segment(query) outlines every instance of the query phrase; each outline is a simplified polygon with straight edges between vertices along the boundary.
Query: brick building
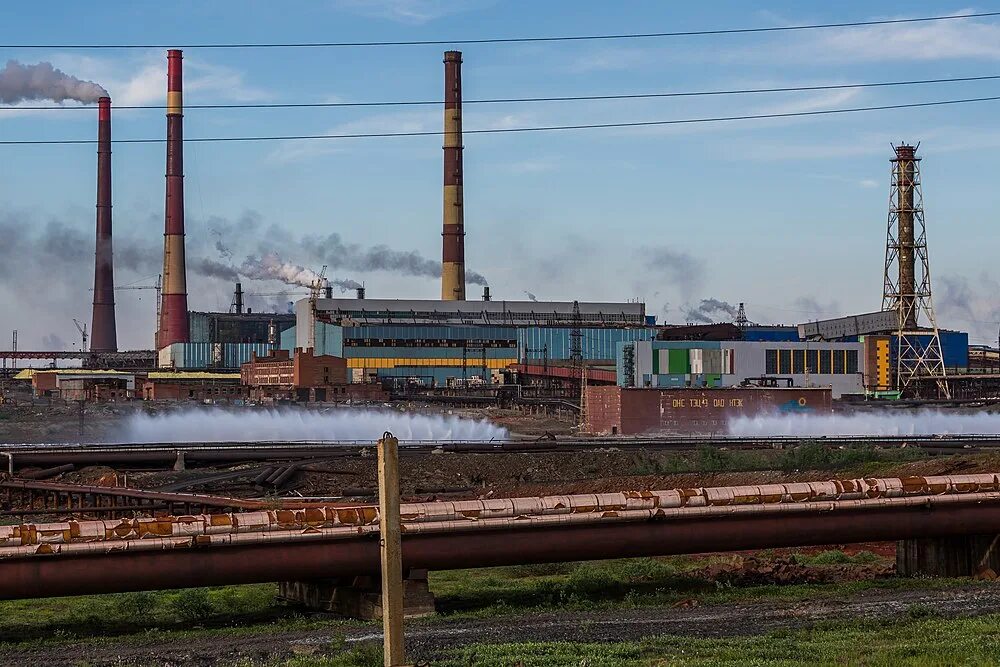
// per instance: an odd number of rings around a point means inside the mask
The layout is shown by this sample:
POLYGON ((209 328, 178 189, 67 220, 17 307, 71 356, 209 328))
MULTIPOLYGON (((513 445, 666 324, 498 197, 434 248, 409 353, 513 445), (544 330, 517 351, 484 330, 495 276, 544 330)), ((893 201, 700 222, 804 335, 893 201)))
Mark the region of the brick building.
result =
POLYGON ((345 358, 328 355, 314 355, 312 350, 296 349, 292 355, 286 350, 277 350, 265 357, 253 356, 250 362, 243 364, 241 368, 241 383, 249 389, 249 395, 252 400, 264 401, 285 400, 310 401, 381 400, 387 397, 379 385, 351 384, 345 358))
POLYGON ((159 400, 211 402, 224 403, 246 399, 248 391, 240 382, 240 375, 232 373, 189 372, 150 372, 141 387, 143 400, 159 400))

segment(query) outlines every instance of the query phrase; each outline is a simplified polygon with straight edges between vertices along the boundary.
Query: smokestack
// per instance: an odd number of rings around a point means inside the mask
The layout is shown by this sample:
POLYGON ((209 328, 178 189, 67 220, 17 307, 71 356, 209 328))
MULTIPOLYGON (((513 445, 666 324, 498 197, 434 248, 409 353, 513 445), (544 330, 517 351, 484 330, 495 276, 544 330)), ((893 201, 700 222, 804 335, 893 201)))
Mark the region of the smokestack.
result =
POLYGON ((243 295, 242 286, 240 282, 235 283, 234 303, 235 307, 235 311, 237 315, 243 314, 243 295))
POLYGON ((464 239, 462 131, 461 106, 461 72, 462 54, 458 51, 448 51, 444 53, 445 74, 444 135, 444 171, 442 279, 442 300, 466 300, 465 284, 464 239))
POLYGON ((96 203, 96 237, 94 293, 90 343, 90 350, 96 352, 117 352, 114 288, 112 240, 112 187, 111 164, 111 97, 102 96, 98 100, 97 194, 96 203))
POLYGON ((362 300, 366 299, 366 291, 365 287, 357 287, 356 290, 357 299, 362 300))
POLYGON ((917 288, 915 277, 915 258, 914 201, 916 164, 915 147, 908 145, 899 145, 895 149, 898 220, 898 240, 899 296, 903 317, 903 330, 914 330, 917 325, 917 314, 914 307, 917 288))
POLYGON ((158 349, 177 342, 189 342, 189 334, 184 237, 183 148, 182 107, 182 52, 178 50, 168 50, 167 111, 166 182, 163 283, 158 339, 158 349))
POLYGON ((491 297, 490 290, 489 286, 484 286, 483 289, 483 293, 482 300, 487 302, 491 301, 491 297))
POLYGON ((323 288, 324 294, 324 298, 329 299, 333 299, 333 290, 332 285, 329 279, 324 279, 324 284, 323 288))

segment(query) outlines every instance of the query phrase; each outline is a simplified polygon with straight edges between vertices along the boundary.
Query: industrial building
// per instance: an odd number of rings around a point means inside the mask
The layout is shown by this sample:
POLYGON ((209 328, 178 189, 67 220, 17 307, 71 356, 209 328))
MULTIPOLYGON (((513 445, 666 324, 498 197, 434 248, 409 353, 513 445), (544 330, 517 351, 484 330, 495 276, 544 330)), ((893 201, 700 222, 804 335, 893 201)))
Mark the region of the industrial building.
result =
POLYGON ((677 434, 721 435, 728 434, 731 419, 770 413, 821 414, 832 410, 832 394, 830 388, 817 388, 669 389, 602 386, 586 388, 586 420, 584 427, 587 432, 602 435, 677 434))
POLYGON ((311 350, 298 349, 292 352, 277 350, 267 357, 254 356, 251 361, 241 366, 241 383, 248 387, 251 400, 260 401, 310 401, 384 400, 387 396, 377 384, 350 384, 345 359, 329 355, 314 355, 311 350))
POLYGON ((500 371, 519 362, 571 361, 577 354, 580 360, 614 360, 618 343, 652 339, 658 330, 647 320, 643 303, 617 303, 339 299, 304 299, 296 303, 296 327, 281 334, 281 348, 289 351, 297 348, 312 349, 316 355, 331 355, 345 358, 353 382, 402 382, 430 387, 499 382, 500 371))
POLYGON ((739 386, 756 379, 771 378, 793 387, 830 387, 835 398, 845 394, 862 394, 865 389, 860 361, 863 357, 863 343, 769 342, 658 341, 641 341, 621 344, 617 353, 618 385, 622 387, 677 388, 715 388, 739 386))

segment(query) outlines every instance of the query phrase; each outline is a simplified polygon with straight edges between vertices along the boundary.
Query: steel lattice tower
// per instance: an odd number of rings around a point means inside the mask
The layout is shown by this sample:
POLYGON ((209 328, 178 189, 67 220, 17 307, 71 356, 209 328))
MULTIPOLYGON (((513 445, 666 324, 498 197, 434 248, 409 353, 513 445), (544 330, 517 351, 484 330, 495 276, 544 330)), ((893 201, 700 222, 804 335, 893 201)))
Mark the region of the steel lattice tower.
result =
POLYGON ((923 378, 936 378, 940 397, 950 397, 939 333, 933 306, 919 163, 921 159, 916 157, 916 146, 904 145, 894 146, 895 156, 892 160, 882 309, 897 312, 896 344, 896 388, 902 392, 912 391, 915 380, 923 378), (922 314, 928 325, 923 328, 918 327, 922 314))

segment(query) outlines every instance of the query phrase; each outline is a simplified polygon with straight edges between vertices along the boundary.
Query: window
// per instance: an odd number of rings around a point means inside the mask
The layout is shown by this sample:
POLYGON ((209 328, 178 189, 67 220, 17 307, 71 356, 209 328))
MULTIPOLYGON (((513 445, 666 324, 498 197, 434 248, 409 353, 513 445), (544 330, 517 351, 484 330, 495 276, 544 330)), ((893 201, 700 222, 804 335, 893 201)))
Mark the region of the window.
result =
POLYGON ((832 350, 818 350, 819 362, 819 374, 830 374, 832 369, 832 350))
POLYGON ((819 365, 818 358, 818 350, 806 350, 806 372, 814 374, 818 372, 819 365))
POLYGON ((783 349, 778 351, 778 373, 783 374, 788 374, 792 372, 792 350, 788 349, 783 349))
POLYGON ((845 362, 846 350, 833 350, 833 374, 845 374, 845 362))
POLYGON ((778 351, 774 349, 769 349, 765 351, 765 374, 778 374, 778 351))
POLYGON ((792 354, 792 374, 804 374, 805 358, 805 351, 801 349, 795 349, 792 354))
POLYGON ((851 374, 858 373, 858 350, 846 350, 846 373, 851 374))

